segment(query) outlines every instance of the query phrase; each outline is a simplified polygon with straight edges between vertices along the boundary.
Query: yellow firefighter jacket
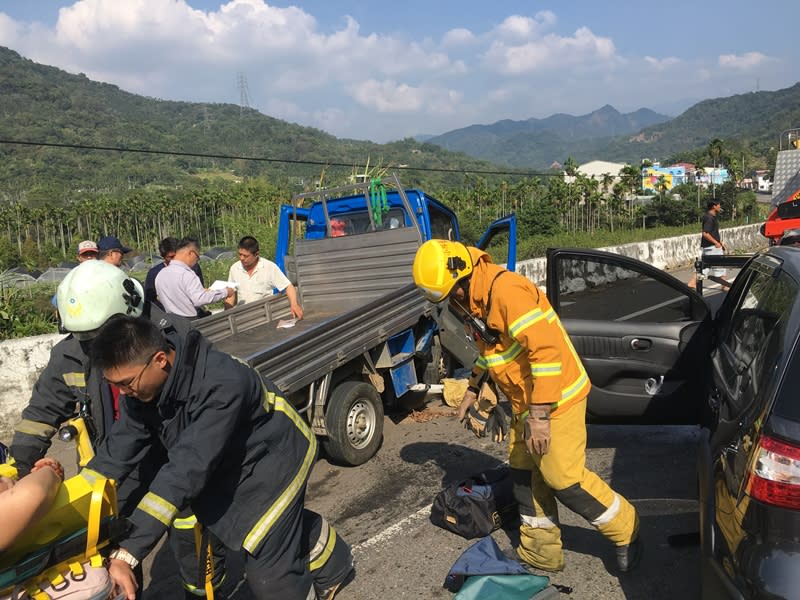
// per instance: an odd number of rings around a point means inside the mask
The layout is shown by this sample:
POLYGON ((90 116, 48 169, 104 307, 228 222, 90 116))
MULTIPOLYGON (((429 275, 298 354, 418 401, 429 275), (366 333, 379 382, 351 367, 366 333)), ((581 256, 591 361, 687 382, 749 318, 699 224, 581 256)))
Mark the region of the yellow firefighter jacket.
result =
POLYGON ((585 370, 560 321, 544 293, 526 278, 492 263, 488 254, 471 246, 469 250, 474 266, 469 288, 469 308, 472 313, 485 321, 489 327, 500 332, 498 344, 493 345, 477 340, 480 355, 476 362, 472 379, 473 383, 484 369, 489 371, 492 378, 511 402, 515 414, 520 415, 527 412, 529 404, 551 404, 554 416, 565 411, 571 406, 588 395, 591 385, 585 370))

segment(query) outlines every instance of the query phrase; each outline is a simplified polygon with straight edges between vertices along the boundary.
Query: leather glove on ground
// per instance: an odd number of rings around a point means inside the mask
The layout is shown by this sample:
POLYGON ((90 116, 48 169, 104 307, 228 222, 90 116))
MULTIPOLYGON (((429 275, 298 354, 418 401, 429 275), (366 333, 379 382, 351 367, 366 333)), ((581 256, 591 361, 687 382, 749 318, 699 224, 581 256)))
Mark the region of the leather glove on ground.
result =
POLYGON ((529 406, 529 413, 526 419, 524 432, 525 442, 529 453, 534 454, 543 455, 547 453, 550 443, 550 415, 551 409, 550 405, 544 404, 533 404, 529 406))
POLYGON ((490 415, 486 422, 485 430, 495 443, 501 443, 506 437, 508 433, 508 424, 504 410, 497 406, 496 406, 490 415))

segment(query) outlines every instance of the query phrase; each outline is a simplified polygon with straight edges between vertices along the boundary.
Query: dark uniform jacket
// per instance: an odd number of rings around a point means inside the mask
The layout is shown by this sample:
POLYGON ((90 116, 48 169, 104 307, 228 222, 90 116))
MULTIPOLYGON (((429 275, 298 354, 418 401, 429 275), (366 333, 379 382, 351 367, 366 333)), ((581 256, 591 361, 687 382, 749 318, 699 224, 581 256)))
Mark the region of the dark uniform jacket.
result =
POLYGON ((131 516, 132 530, 119 544, 141 560, 152 549, 178 512, 190 505, 200 522, 232 549, 243 548, 252 554, 256 554, 287 507, 304 496, 307 479, 316 457, 316 438, 302 418, 274 386, 264 380, 248 365, 215 349, 199 332, 192 330, 184 337, 174 334, 166 337, 177 352, 170 373, 158 397, 148 404, 125 396, 121 419, 90 464, 80 473, 91 480, 97 473, 114 478, 123 476, 151 444, 161 441, 168 450, 169 460, 152 480, 148 491, 131 516))
MULTIPOLYGON (((70 335, 53 346, 48 363, 34 386, 29 404, 23 411, 21 422, 16 426, 12 442, 11 453, 16 461, 21 476, 27 474, 34 463, 45 455, 51 444, 51 439, 64 422, 77 415, 81 405, 85 403, 87 426, 92 436, 91 443, 95 450, 105 438, 114 422, 113 401, 110 389, 99 370, 92 370, 88 352, 89 342, 81 342, 70 335)), ((190 326, 188 322, 176 316, 167 317, 163 311, 154 308, 151 318, 165 332, 174 331, 187 332, 190 326)), ((155 448, 134 474, 133 478, 145 477, 165 460, 162 450, 155 448)), ((124 486, 118 480, 119 498, 121 506, 129 495, 134 493, 138 485, 132 482, 124 486)))
POLYGON ((112 400, 108 385, 103 382, 102 373, 91 370, 87 353, 80 342, 71 335, 56 344, 53 348, 48 363, 35 384, 29 404, 23 411, 21 422, 16 426, 13 438, 11 452, 17 462, 21 476, 27 474, 34 463, 45 455, 58 428, 67 420, 75 416, 81 403, 86 403, 94 428, 92 443, 95 448, 105 436, 113 420, 112 400))

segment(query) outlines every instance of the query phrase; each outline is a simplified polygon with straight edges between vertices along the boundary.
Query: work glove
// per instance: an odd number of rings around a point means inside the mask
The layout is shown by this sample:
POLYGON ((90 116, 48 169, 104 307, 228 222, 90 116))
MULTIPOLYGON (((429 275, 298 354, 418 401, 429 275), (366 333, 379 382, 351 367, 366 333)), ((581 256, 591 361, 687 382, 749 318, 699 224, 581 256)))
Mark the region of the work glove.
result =
POLYGON ((465 392, 459 405, 457 412, 458 419, 463 422, 470 407, 471 407, 477 402, 479 389, 474 386, 469 386, 465 392))
POLYGON ((548 404, 531 404, 529 407, 528 417, 526 418, 524 430, 524 437, 528 452, 532 455, 534 454, 543 455, 547 453, 549 448, 551 435, 550 432, 550 418, 551 406, 548 404))
POLYGON ((478 437, 485 437, 489 434, 495 442, 503 442, 508 431, 505 415, 502 411, 497 409, 498 401, 496 391, 491 383, 485 382, 476 393, 474 388, 468 389, 461 406, 468 403, 470 396, 475 395, 475 400, 467 408, 462 421, 466 429, 470 430, 478 437))
POLYGON ((504 410, 498 405, 493 409, 486 422, 485 430, 495 443, 502 443, 508 434, 508 424, 504 410))

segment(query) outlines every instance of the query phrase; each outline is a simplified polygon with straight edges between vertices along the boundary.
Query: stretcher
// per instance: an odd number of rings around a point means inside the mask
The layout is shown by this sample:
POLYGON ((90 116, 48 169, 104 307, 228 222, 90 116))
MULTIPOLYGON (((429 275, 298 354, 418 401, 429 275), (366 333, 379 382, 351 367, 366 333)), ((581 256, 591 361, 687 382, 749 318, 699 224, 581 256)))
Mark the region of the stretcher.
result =
MULTIPOLYGON (((46 600, 51 597, 43 589, 57 589, 65 583, 70 576, 74 579, 85 578, 87 567, 102 568, 104 561, 99 551, 125 532, 125 521, 118 519, 115 481, 100 477, 91 479, 78 475, 64 481, 57 493, 52 507, 42 519, 30 527, 6 550, 0 554, 0 599, 25 592, 35 600, 46 600)), ((82 420, 79 416, 66 425, 78 432, 78 445, 81 455, 92 446, 81 445, 81 431, 85 433, 82 420)), ((82 462, 88 457, 80 456, 82 462)))

